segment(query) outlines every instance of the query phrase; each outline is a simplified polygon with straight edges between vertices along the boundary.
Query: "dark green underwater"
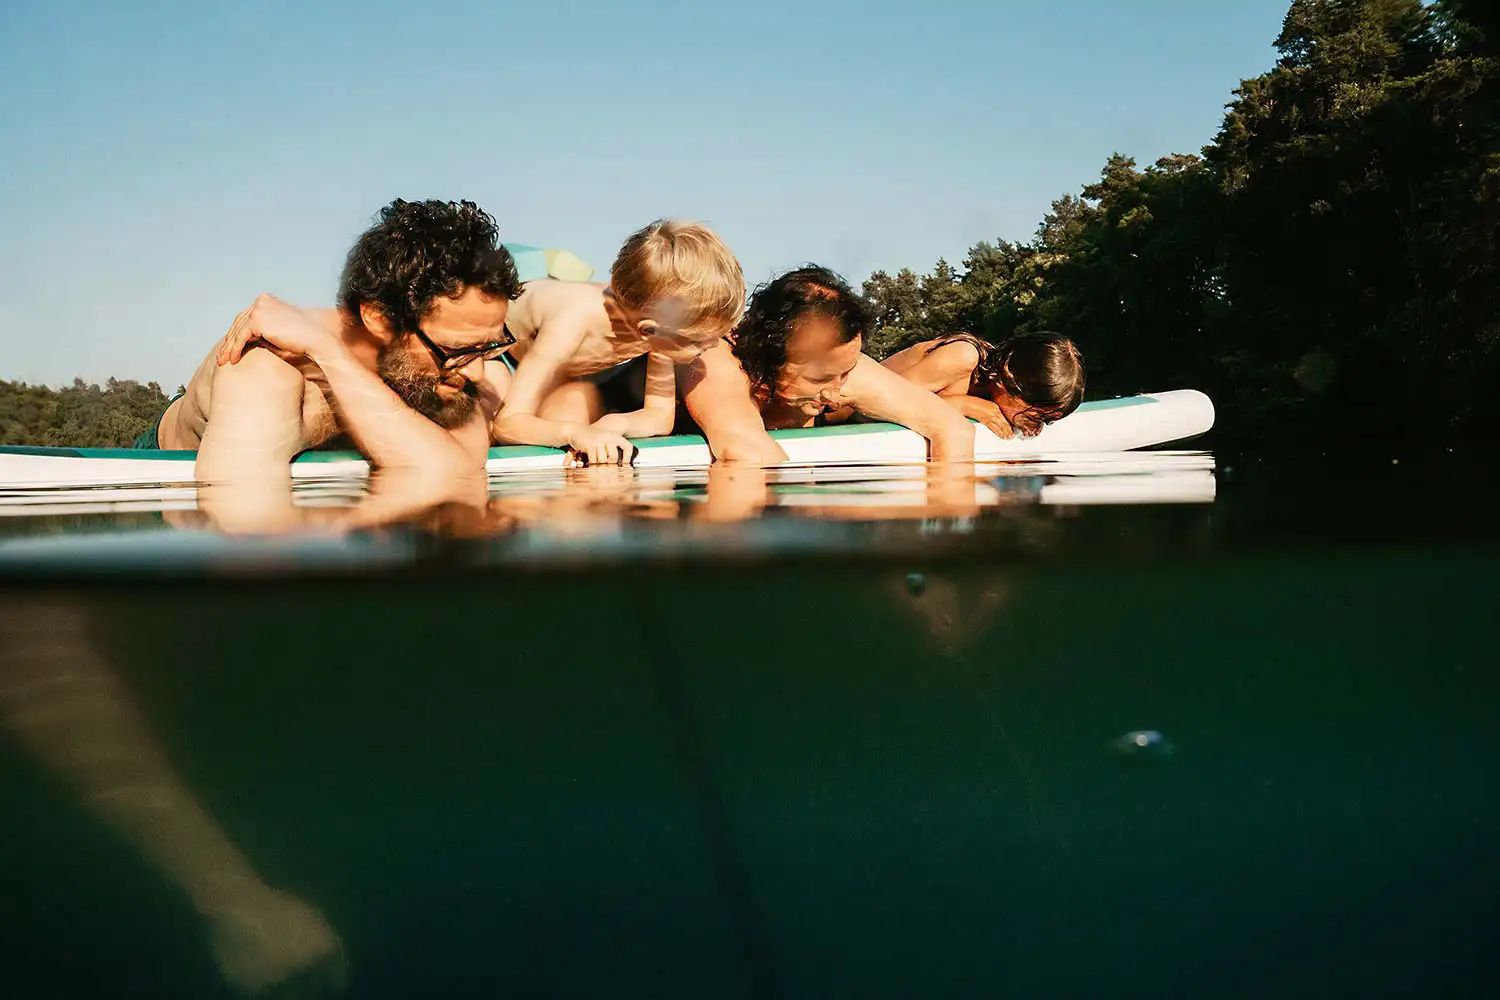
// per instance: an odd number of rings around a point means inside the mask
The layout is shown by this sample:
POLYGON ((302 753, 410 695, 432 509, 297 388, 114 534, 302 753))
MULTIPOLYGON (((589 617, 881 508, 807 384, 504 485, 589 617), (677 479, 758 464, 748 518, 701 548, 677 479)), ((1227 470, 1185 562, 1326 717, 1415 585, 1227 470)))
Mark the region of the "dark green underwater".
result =
MULTIPOLYGON (((1326 471, 1222 460, 1214 504, 993 511, 963 524, 825 524, 822 547, 765 543, 771 517, 687 544, 668 524, 630 527, 653 546, 550 561, 492 541, 405 538, 407 558, 362 571, 282 557, 250 569, 179 556, 166 541, 138 565, 6 564, 0 618, 18 636, 49 615, 77 626, 56 641, 110 674, 178 780, 267 884, 317 910, 337 935, 339 976, 312 967, 270 995, 321 995, 342 974, 348 996, 1078 997, 1489 996, 1500 915, 1500 692, 1493 649, 1497 530, 1487 522, 1488 494, 1454 458, 1391 467, 1383 457, 1326 471)), ((15 996, 232 997, 190 900, 23 740, 0 736, 0 935, 15 996)), ((60 707, 61 723, 87 743, 97 713, 60 707)), ((10 645, 9 678, 29 671, 10 645)))

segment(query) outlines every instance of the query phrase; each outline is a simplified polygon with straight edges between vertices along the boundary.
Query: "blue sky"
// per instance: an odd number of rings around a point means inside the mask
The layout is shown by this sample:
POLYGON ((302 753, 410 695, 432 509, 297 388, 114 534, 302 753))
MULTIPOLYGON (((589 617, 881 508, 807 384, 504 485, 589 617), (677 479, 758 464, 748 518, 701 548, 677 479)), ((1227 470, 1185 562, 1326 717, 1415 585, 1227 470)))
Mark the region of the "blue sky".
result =
POLYGON ((738 254, 751 285, 807 260, 830 265, 858 282, 875 269, 928 268, 942 255, 957 263, 977 240, 1028 238, 1052 199, 1091 181, 1114 150, 1147 162, 1170 152, 1196 152, 1211 139, 1237 82, 1268 69, 1288 0, 1087 0, 921 3, 856 2, 730 4, 556 0, 546 4, 347 2, 178 3, 142 0, 114 5, 14 0, 0 6, 0 378, 57 384, 116 375, 176 387, 254 295, 265 290, 304 305, 330 305, 347 245, 392 198, 472 198, 496 216, 505 240, 569 248, 605 272, 622 237, 657 216, 707 220, 738 254))

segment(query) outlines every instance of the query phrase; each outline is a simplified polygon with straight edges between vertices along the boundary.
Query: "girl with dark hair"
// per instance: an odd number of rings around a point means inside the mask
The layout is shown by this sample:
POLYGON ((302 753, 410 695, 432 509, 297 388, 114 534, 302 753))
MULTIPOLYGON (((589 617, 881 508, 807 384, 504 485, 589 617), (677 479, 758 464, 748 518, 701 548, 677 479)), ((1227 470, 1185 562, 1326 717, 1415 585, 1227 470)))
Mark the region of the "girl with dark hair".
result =
POLYGON ((884 366, 939 396, 965 416, 975 419, 1000 437, 1035 436, 1044 425, 1072 413, 1083 400, 1085 380, 1081 354, 1071 340, 1051 331, 1017 335, 997 345, 964 332, 917 343, 885 359, 884 366))

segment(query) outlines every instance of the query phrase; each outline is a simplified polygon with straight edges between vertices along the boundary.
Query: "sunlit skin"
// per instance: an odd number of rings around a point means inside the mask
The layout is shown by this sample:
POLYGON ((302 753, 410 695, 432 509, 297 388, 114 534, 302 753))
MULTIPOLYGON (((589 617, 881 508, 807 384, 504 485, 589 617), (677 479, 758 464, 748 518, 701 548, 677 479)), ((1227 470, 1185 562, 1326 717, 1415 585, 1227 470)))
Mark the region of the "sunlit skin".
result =
POLYGON ((403 511, 446 501, 469 480, 482 479, 492 422, 509 381, 509 372, 499 360, 463 362, 462 352, 502 342, 510 301, 467 288, 451 298, 438 298, 420 321, 421 335, 393 330, 378 308, 366 303, 353 315, 334 309, 302 309, 265 294, 243 312, 193 376, 185 396, 169 407, 157 430, 163 448, 196 448, 201 507, 222 530, 237 532, 280 531, 299 526, 304 516, 290 501, 290 460, 299 452, 322 445, 349 443, 368 459, 374 469, 402 486, 385 494, 403 511), (443 371, 436 352, 461 355, 456 368, 443 371))
MULTIPOLYGON (((830 503, 807 503, 807 493, 790 494, 800 501, 786 509, 795 516, 840 521, 883 521, 945 517, 970 517, 978 515, 984 506, 976 495, 975 467, 961 463, 939 463, 920 468, 925 488, 919 493, 911 493, 911 504, 891 504, 885 496, 872 503, 870 494, 857 491, 839 495, 835 486, 828 495, 830 503)), ((693 518, 700 521, 729 522, 758 518, 767 507, 779 505, 778 472, 754 465, 726 463, 712 465, 707 474, 703 502, 690 510, 693 518)))
POLYGON ((885 359, 884 366, 923 388, 935 393, 965 416, 974 419, 1002 438, 1008 438, 1017 433, 1031 437, 1058 415, 1036 409, 998 383, 986 390, 975 385, 974 375, 980 360, 979 351, 971 342, 955 341, 934 348, 937 340, 928 340, 908 347, 885 359))
MULTIPOLYGON (((253 860, 229 835, 176 769, 108 656, 109 650, 91 637, 93 623, 83 607, 53 594, 12 602, 0 616, 0 647, 6 651, 5 670, 0 673, 0 728, 9 743, 32 757, 75 801, 80 815, 89 815, 175 889, 198 917, 205 944, 224 980, 238 995, 253 996, 294 978, 310 995, 335 996, 347 982, 346 959, 338 932, 315 906, 268 882, 253 860)), ((87 951, 88 941, 74 942, 87 951)))
POLYGON ((513 305, 507 325, 518 342, 511 355, 519 365, 496 424, 496 441, 567 448, 581 463, 612 464, 627 461, 634 448, 627 439, 670 434, 676 415, 676 366, 691 363, 727 331, 727 326, 687 327, 677 321, 666 303, 636 311, 620 301, 606 284, 541 279, 524 284, 521 296, 513 305), (648 354, 645 396, 641 409, 606 415, 598 387, 579 378, 613 368, 648 354))
POLYGON ((896 574, 888 578, 885 589, 892 602, 921 622, 937 651, 948 657, 961 660, 968 649, 976 645, 996 622, 1011 595, 1012 585, 1005 576, 998 574, 976 580, 958 580, 936 572, 921 573, 921 588, 914 590, 908 578, 896 574))
POLYGON ((492 515, 504 519, 508 525, 541 526, 556 534, 586 536, 603 531, 612 532, 623 520, 676 520, 680 507, 677 501, 645 496, 635 470, 628 467, 600 465, 568 469, 561 480, 545 491, 498 494, 489 501, 492 515))
MULTIPOLYGON (((301 420, 297 432, 302 449, 320 446, 349 430, 342 426, 331 403, 328 380, 308 351, 318 348, 342 352, 367 371, 376 372, 380 349, 389 343, 411 373, 431 380, 443 397, 453 398, 475 385, 495 409, 509 384, 510 371, 500 362, 474 362, 455 371, 441 372, 431 350, 414 335, 397 336, 378 309, 366 303, 355 317, 333 308, 305 309, 291 306, 270 296, 260 296, 255 305, 240 314, 232 328, 203 361, 188 384, 186 394, 167 409, 158 428, 161 447, 168 449, 196 449, 202 444, 210 419, 235 420, 235 413, 213 413, 214 386, 225 365, 239 365, 251 347, 262 348, 296 370, 302 378, 301 420)), ((440 348, 458 351, 502 339, 511 302, 468 288, 454 298, 439 298, 421 322, 422 332, 440 348)))
POLYGON ((767 430, 810 426, 818 415, 844 404, 843 390, 862 357, 863 338, 858 336, 841 343, 842 331, 834 321, 820 316, 814 316, 800 322, 787 344, 787 360, 778 377, 774 392, 763 401, 762 416, 767 430))
POLYGON ((811 426, 820 413, 840 408, 907 427, 928 439, 930 457, 938 461, 967 461, 973 459, 973 425, 932 393, 919 388, 861 353, 863 342, 859 335, 844 341, 834 321, 813 314, 798 322, 787 342, 787 360, 772 392, 755 392, 727 341, 717 344, 684 370, 682 393, 687 410, 707 438, 715 461, 773 464, 787 460, 785 452, 767 430, 811 426))

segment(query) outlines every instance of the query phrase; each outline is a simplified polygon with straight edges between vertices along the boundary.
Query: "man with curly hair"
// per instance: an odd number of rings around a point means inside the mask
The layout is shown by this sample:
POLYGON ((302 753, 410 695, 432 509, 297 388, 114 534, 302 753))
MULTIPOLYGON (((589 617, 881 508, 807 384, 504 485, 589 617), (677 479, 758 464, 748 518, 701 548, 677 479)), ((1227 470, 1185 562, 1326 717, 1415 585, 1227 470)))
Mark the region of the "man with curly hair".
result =
POLYGON ((514 340, 504 327, 510 304, 521 292, 515 262, 499 242, 495 221, 472 202, 396 201, 382 210, 378 222, 360 236, 349 253, 340 281, 337 309, 303 309, 263 294, 243 313, 137 447, 198 450, 196 478, 207 483, 288 483, 288 462, 299 452, 320 447, 353 445, 377 468, 416 469, 435 477, 482 473, 492 423, 510 374, 498 360, 514 340))
POLYGON ((700 356, 683 374, 683 401, 690 419, 705 436, 715 460, 765 464, 783 461, 788 457, 767 430, 823 425, 831 412, 851 413, 908 427, 928 439, 930 457, 936 461, 965 461, 973 458, 974 429, 967 419, 939 398, 861 353, 874 319, 871 309, 840 277, 826 268, 810 265, 784 274, 755 291, 742 321, 730 336, 700 356))

